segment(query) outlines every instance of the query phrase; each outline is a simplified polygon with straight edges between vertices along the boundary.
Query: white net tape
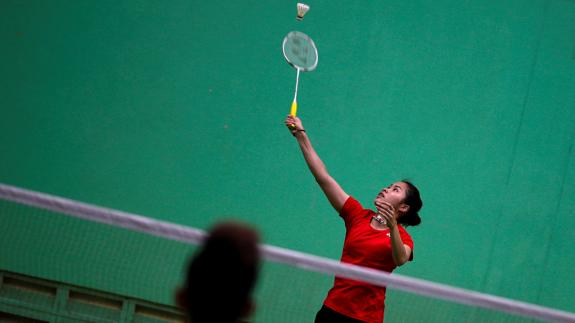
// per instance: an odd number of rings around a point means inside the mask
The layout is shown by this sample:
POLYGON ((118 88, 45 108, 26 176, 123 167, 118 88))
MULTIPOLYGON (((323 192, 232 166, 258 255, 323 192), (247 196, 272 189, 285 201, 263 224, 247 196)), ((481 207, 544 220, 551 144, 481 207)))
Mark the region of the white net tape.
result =
MULTIPOLYGON (((264 258, 270 261, 287 264, 308 270, 367 282, 380 286, 384 286, 421 295, 447 300, 458 303, 476 306, 548 321, 567 322, 575 322, 575 314, 568 312, 487 294, 413 278, 343 263, 329 259, 268 245, 262 245, 261 248, 264 258)), ((169 239, 195 244, 199 244, 206 235, 204 231, 166 222, 156 220, 129 213, 96 206, 42 193, 27 190, 4 184, 0 184, 0 198, 6 200, 61 213, 92 221, 109 224, 169 239)))

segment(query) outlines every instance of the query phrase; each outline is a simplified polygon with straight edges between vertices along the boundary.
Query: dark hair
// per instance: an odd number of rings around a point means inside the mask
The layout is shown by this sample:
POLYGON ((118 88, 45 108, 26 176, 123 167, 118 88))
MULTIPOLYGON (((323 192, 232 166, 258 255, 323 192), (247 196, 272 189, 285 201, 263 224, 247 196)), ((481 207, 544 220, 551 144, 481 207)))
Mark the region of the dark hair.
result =
POLYGON ((237 322, 250 306, 251 302, 251 294, 255 284, 259 270, 260 254, 258 246, 259 238, 257 231, 243 224, 232 222, 224 222, 214 227, 189 265, 185 290, 186 299, 185 305, 192 322, 196 323, 215 322, 229 323, 237 322))
POLYGON ((409 187, 406 191, 406 196, 403 202, 409 206, 408 212, 404 214, 398 219, 398 223, 407 226, 416 226, 421 223, 421 219, 417 212, 422 208, 423 204, 420 195, 419 190, 410 181, 406 180, 400 181, 404 183, 409 187))

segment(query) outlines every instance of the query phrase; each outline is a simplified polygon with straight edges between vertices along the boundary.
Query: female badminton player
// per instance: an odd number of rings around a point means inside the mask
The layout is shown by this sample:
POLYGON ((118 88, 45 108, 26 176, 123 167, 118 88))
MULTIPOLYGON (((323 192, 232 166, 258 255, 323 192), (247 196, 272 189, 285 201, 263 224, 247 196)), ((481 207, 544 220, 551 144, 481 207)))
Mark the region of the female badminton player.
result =
MULTIPOLYGON (((285 120, 286 126, 297 140, 309 169, 329 201, 345 222, 346 234, 341 258, 342 262, 368 267, 389 272, 413 259, 413 241, 403 226, 415 226, 421 222, 418 212, 423 207, 418 189, 408 181, 398 181, 381 190, 373 200, 377 212, 365 208, 355 199, 346 193, 330 175, 322 161, 314 149, 300 119, 294 116, 288 116, 285 120)), ((336 277, 335 281, 315 319, 315 323, 361 322, 380 323, 384 321, 384 312, 385 288, 358 281, 336 277)))

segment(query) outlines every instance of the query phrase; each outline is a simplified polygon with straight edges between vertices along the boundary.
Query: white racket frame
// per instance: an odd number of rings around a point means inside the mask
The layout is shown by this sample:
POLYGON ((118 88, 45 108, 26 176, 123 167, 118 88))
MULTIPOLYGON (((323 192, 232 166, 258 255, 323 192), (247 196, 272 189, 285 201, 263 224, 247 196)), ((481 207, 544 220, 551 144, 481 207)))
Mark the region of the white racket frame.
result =
POLYGON ((292 66, 298 70, 305 71, 313 71, 317 66, 319 59, 317 48, 313 40, 309 36, 304 33, 297 31, 290 31, 284 38, 282 44, 282 49, 283 55, 287 62, 292 66), (309 67, 303 67, 299 66, 293 62, 289 59, 286 53, 286 44, 289 38, 293 37, 300 37, 304 39, 309 43, 310 43, 313 50, 315 54, 316 59, 313 65, 309 67))
POLYGON ((319 59, 317 48, 313 40, 307 34, 297 31, 290 31, 284 38, 282 44, 282 52, 285 59, 289 64, 297 70, 295 90, 293 102, 297 102, 297 98, 299 81, 300 71, 305 71, 303 72, 312 71, 316 69, 319 59), (302 67, 296 64, 288 58, 288 56, 286 53, 286 44, 289 39, 295 37, 302 38, 311 45, 312 50, 313 49, 315 56, 315 62, 309 67, 302 67))

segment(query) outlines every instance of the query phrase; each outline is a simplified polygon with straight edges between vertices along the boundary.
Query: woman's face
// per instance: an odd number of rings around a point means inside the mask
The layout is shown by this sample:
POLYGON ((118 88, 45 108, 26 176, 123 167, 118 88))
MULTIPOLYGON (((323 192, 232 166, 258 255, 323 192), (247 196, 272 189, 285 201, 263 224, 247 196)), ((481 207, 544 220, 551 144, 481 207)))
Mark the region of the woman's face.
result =
POLYGON ((406 191, 408 188, 407 184, 403 182, 396 182, 385 188, 381 190, 377 196, 376 195, 375 201, 385 201, 393 205, 397 209, 399 209, 404 200, 406 196, 406 191))

